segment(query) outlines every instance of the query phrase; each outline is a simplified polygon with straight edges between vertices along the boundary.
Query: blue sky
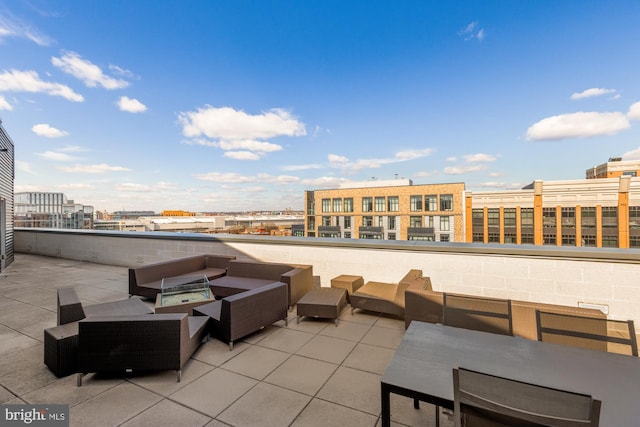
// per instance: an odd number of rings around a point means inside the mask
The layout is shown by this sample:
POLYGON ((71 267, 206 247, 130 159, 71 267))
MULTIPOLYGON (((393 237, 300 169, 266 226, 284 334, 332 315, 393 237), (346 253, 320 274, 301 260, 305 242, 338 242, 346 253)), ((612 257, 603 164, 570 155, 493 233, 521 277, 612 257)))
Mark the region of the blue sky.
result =
POLYGON ((640 54, 640 2, 636 1, 354 1, 114 1, 0 0, 0 119, 16 145, 16 191, 54 191, 99 210, 156 210, 227 211, 303 209, 303 190, 337 187, 342 182, 408 178, 416 184, 462 182, 472 191, 519 188, 535 180, 584 179, 585 170, 614 156, 640 160, 640 54))

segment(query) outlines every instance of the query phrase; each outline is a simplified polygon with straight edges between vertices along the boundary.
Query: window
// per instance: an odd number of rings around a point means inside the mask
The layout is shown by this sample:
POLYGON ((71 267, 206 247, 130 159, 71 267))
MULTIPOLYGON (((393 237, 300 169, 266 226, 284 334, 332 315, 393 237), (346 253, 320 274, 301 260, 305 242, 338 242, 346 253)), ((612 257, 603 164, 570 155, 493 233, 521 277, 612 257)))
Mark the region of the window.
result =
POLYGON ((440 242, 449 242, 450 240, 450 235, 448 234, 441 234, 440 237, 440 242))
POLYGON ((347 229, 351 229, 351 223, 352 217, 350 216, 345 216, 344 219, 344 228, 347 229))
POLYGON ((338 198, 334 199, 333 200, 333 212, 342 212, 342 199, 338 198))
POLYGON ((472 241, 478 243, 483 243, 484 241, 484 233, 479 233, 476 232, 472 233, 472 241))
POLYGON ((438 206, 437 195, 426 195, 425 198, 425 210, 428 211, 436 211, 438 210, 438 206))
MULTIPOLYGON (((581 227, 583 230, 583 235, 585 229, 596 229, 596 207, 581 207, 581 227)), ((595 230, 593 233, 595 234, 595 230)))
POLYGON ((373 225, 373 217, 371 216, 363 216, 363 226, 368 227, 374 226, 373 225))
POLYGON ((443 231, 449 231, 450 229, 450 217, 448 216, 441 216, 440 219, 440 230, 443 231))
POLYGON ((390 212, 398 212, 399 210, 399 200, 398 196, 389 196, 387 199, 388 208, 386 209, 390 212))
POLYGON ((478 228, 482 229, 484 226, 484 210, 482 209, 473 209, 472 212, 472 225, 474 228, 478 228))
POLYGON ((534 212, 532 208, 521 208, 520 212, 521 222, 521 227, 524 228, 532 228, 534 224, 534 212))
POLYGON ((491 243, 500 243, 500 233, 495 233, 489 232, 488 235, 488 242, 491 243))
POLYGON ((331 224, 331 217, 329 216, 323 216, 322 219, 322 226, 330 226, 331 224))
POLYGON ((607 235, 603 235, 602 238, 602 247, 610 247, 617 248, 618 246, 618 238, 617 236, 607 235))
POLYGON ((434 217, 432 216, 427 216, 425 217, 426 223, 426 227, 429 228, 434 228, 434 217))
POLYGON ((504 233, 504 243, 507 244, 513 244, 517 243, 516 234, 514 233, 504 233))
POLYGON ((617 207, 602 207, 602 228, 617 228, 618 224, 617 219, 617 207))
POLYGON ((375 219, 376 217, 377 226, 380 227, 384 227, 384 217, 382 216, 376 216, 375 219))
POLYGON ((504 226, 505 228, 510 227, 516 227, 516 209, 514 208, 505 208, 503 211, 504 218, 503 219, 504 226))
POLYGON ((395 232, 393 233, 388 233, 388 240, 396 240, 396 234, 395 232))
POLYGON ((522 233, 521 236, 521 244, 534 244, 534 235, 529 233, 522 233))
POLYGON ((394 216, 389 216, 388 219, 388 229, 395 230, 396 228, 396 217, 394 216))
POLYGON ((351 238, 351 232, 345 232, 344 234, 344 238, 351 238))
POLYGON ((556 235, 552 233, 544 233, 543 236, 543 244, 546 245, 556 245, 556 235))
POLYGON ((411 216, 410 219, 410 227, 414 228, 418 227, 422 227, 422 217, 418 216, 411 216))
POLYGON ((385 210, 385 197, 375 197, 375 211, 378 212, 384 212, 385 210))
POLYGON ((576 246, 576 242, 575 235, 562 234, 562 245, 565 246, 576 246))
POLYGON ((371 212, 373 209, 373 202, 371 197, 366 197, 362 199, 362 211, 365 212, 371 212))
POLYGON ((414 212, 418 211, 422 211, 422 196, 415 196, 415 195, 410 197, 410 211, 414 212))
POLYGON ((322 199, 322 213, 331 212, 330 207, 331 200, 329 199, 322 199))
POLYGON ((452 211, 453 209, 453 195, 449 194, 442 194, 444 195, 440 195, 440 210, 443 211, 452 211))
POLYGON ((353 212, 353 198, 345 198, 344 201, 344 212, 353 212))
POLYGON ((543 227, 546 228, 555 228, 556 226, 556 208, 543 208, 543 227))
POLYGON ((499 230, 500 224, 500 212, 498 208, 492 208, 487 210, 487 222, 489 227, 497 227, 499 230))

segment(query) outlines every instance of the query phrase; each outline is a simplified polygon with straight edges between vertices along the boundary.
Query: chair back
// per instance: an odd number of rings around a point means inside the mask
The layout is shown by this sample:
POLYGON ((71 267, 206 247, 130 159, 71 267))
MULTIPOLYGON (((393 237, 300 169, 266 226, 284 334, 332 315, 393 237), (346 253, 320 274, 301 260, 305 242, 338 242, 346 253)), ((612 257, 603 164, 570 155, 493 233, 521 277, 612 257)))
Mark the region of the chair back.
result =
POLYGON ((513 331, 511 305, 511 300, 505 299, 497 299, 445 293, 443 295, 443 324, 445 325, 486 332, 508 335, 513 335, 513 331))
POLYGON ((601 402, 587 395, 545 387, 464 369, 464 368, 453 369, 454 393, 454 418, 456 427, 488 426, 531 427, 536 426, 559 427, 577 427, 598 426, 599 422, 601 402))
POLYGON ((596 318, 548 312, 536 310, 537 337, 539 341, 544 341, 584 348, 638 356, 637 342, 633 320, 623 321, 611 320, 604 318, 596 318))

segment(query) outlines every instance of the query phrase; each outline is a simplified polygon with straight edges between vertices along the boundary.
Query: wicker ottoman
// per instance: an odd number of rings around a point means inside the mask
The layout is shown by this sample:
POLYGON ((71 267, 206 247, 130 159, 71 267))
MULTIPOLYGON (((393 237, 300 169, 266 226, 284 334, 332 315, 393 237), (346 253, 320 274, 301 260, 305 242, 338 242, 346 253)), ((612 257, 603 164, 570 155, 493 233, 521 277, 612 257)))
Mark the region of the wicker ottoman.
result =
POLYGON ((58 377, 62 377, 76 373, 77 361, 78 322, 74 322, 44 330, 44 361, 47 367, 58 377))
POLYGON ((297 303, 297 323, 299 323, 301 317, 305 316, 309 317, 334 319, 336 326, 338 325, 338 318, 343 309, 346 307, 346 290, 339 288, 326 288, 313 289, 303 296, 297 303))
POLYGON ((345 289, 347 292, 347 302, 351 303, 350 302, 350 295, 364 285, 364 281, 362 276, 350 275, 340 275, 331 279, 331 287, 345 289))

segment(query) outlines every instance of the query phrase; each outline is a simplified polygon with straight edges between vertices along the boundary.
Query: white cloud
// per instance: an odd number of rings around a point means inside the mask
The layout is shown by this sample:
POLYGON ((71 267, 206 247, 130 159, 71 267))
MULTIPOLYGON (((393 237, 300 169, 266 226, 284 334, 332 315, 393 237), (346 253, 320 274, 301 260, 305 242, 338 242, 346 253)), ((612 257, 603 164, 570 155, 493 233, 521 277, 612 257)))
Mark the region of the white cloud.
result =
POLYGON ((307 164, 305 165, 295 165, 283 166, 281 169, 285 171, 298 171, 303 170, 322 169, 324 165, 318 164, 307 164))
POLYGON ((45 93, 52 96, 60 96, 70 101, 77 102, 83 102, 85 98, 81 95, 76 93, 68 86, 57 83, 46 82, 41 80, 37 72, 33 71, 20 71, 15 69, 10 71, 3 71, 0 75, 0 92, 5 91, 41 93, 45 93))
POLYGON ((228 151, 224 153, 224 157, 225 157, 237 160, 259 160, 260 158, 261 157, 257 154, 249 151, 228 151))
POLYGON ((48 138, 58 138, 63 137, 68 135, 68 132, 60 130, 51 126, 48 124, 36 124, 31 129, 34 133, 40 136, 48 138))
POLYGON ((414 150, 400 151, 395 154, 395 158, 403 161, 406 160, 411 160, 420 158, 428 156, 434 151, 430 148, 425 148, 427 149, 414 150))
MULTIPOLYGON (((16 170, 32 175, 37 175, 37 173, 32 167, 30 163, 24 161, 18 160, 16 160, 15 163, 16 170)), ((18 187, 16 184, 16 191, 18 191, 18 187)), ((23 191, 30 191, 28 190, 20 190, 23 191)))
POLYGON ((8 101, 2 96, 0 96, 0 110, 12 111, 13 109, 12 105, 10 105, 8 101))
POLYGON ((53 65, 59 68, 64 72, 73 76, 82 81, 86 86, 91 87, 100 86, 108 90, 117 89, 121 89, 130 86, 128 82, 120 79, 116 79, 105 74, 101 68, 87 60, 83 59, 80 55, 75 52, 63 52, 62 58, 52 57, 51 61, 53 65))
POLYGON ((254 152, 266 153, 269 152, 274 152, 282 150, 282 146, 280 145, 268 142, 253 140, 222 140, 215 143, 213 145, 224 150, 248 150, 254 152))
POLYGON ((152 188, 148 185, 144 184, 130 183, 123 183, 115 185, 115 189, 119 191, 128 192, 147 192, 151 190, 152 188))
POLYGON ((630 106, 629 112, 627 113, 627 117, 631 120, 640 120, 640 102, 636 102, 630 106))
POLYGON ((481 163, 492 162, 496 160, 496 157, 488 154, 482 153, 476 153, 478 154, 473 154, 465 155, 464 158, 466 162, 473 163, 481 163))
POLYGON ((317 188, 337 188, 341 184, 348 182, 350 182, 346 179, 332 176, 326 176, 310 179, 306 179, 302 180, 302 184, 312 187, 317 188))
POLYGON ((578 100, 608 94, 613 94, 617 92, 616 89, 594 88, 590 88, 578 93, 573 93, 570 98, 570 99, 574 100, 578 100))
POLYGON ((346 157, 333 154, 328 154, 328 159, 329 163, 336 164, 344 164, 349 162, 349 159, 346 157))
POLYGON ((48 160, 57 161, 67 162, 72 161, 76 161, 77 157, 72 156, 68 154, 59 152, 51 151, 47 151, 42 153, 38 153, 38 156, 42 157, 48 160))
POLYGON ((448 175, 459 175, 471 172, 475 172, 487 169, 486 168, 486 165, 463 165, 465 166, 453 167, 448 167, 444 168, 443 172, 448 175))
POLYGON ((630 124, 625 114, 617 112, 611 113, 587 112, 578 112, 553 116, 541 120, 529 127, 527 131, 527 139, 532 140, 558 140, 572 138, 582 138, 603 135, 612 135, 629 128, 630 124))
POLYGON ((477 187, 482 188, 492 188, 508 190, 509 189, 520 189, 526 184, 516 183, 502 182, 492 181, 494 182, 488 181, 490 182, 483 182, 476 185, 477 187))
POLYGON ((242 175, 237 173, 229 173, 209 172, 211 173, 200 174, 196 174, 193 176, 200 180, 207 181, 217 182, 222 183, 242 183, 255 182, 254 178, 249 176, 242 175))
POLYGON ((58 169, 65 172, 74 173, 102 174, 110 172, 124 172, 131 171, 131 169, 125 167, 117 166, 113 166, 105 164, 87 165, 77 164, 73 166, 61 166, 56 169, 58 169))
POLYGON ((486 36, 485 30, 483 28, 479 28, 478 21, 474 21, 469 23, 466 27, 458 32, 458 35, 464 38, 465 42, 466 41, 476 38, 480 41, 484 40, 486 36))
POLYGON ((414 177, 425 178, 435 176, 439 173, 438 172, 434 170, 435 171, 424 171, 414 174, 414 177))
POLYGON ((35 28, 19 19, 4 9, 0 14, 0 43, 6 38, 20 38, 29 40, 41 46, 49 46, 52 42, 51 38, 43 34, 35 28))
POLYGON ((187 137, 197 137, 203 135, 212 139, 231 140, 264 139, 282 136, 305 136, 306 132, 304 124, 293 117, 286 111, 279 109, 273 109, 263 114, 253 115, 228 107, 217 108, 209 106, 194 111, 179 113, 179 120, 183 127, 183 134, 187 137))
POLYGON ((631 151, 627 152, 622 155, 623 160, 640 160, 640 147, 637 148, 631 151))
POLYGON ((274 109, 258 115, 251 115, 240 110, 236 110, 230 107, 223 107, 217 108, 208 105, 195 111, 182 112, 177 116, 182 128, 182 132, 185 137, 194 139, 197 144, 217 147, 226 151, 225 156, 242 160, 256 160, 266 153, 283 150, 281 146, 263 140, 282 136, 302 136, 306 135, 305 125, 286 111, 279 109, 274 109), (214 141, 208 141, 197 137, 204 137, 214 141))
POLYGON ((134 98, 130 98, 126 96, 122 96, 118 101, 117 104, 120 110, 133 113, 138 113, 146 111, 147 109, 146 105, 134 98))
POLYGON ((56 187, 62 190, 93 190, 96 188, 94 185, 83 183, 71 183, 69 184, 65 184, 59 185, 56 187))
POLYGON ((457 157, 453 156, 449 156, 451 157, 446 158, 446 161, 450 162, 454 162, 457 161, 457 157))
POLYGON ((272 176, 272 175, 261 173, 263 174, 258 174, 257 179, 258 182, 265 182, 271 184, 277 184, 284 185, 299 182, 299 178, 295 176, 285 175, 272 176))

